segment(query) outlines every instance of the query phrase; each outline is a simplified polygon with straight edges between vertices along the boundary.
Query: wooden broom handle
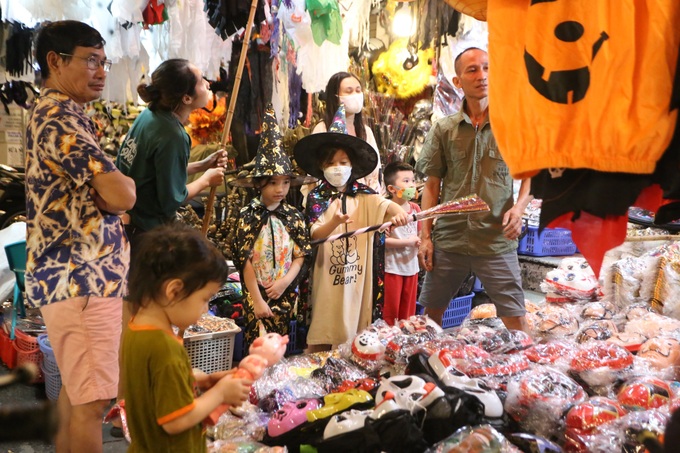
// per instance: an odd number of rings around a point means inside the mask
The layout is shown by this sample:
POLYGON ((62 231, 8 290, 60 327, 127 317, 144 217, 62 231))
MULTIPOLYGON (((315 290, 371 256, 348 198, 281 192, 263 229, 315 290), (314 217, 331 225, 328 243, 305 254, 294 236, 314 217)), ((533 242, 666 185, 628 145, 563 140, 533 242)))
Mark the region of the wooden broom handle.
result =
MULTIPOLYGON (((242 48, 235 76, 234 84, 229 102, 229 105, 225 121, 221 144, 225 146, 228 142, 229 135, 237 98, 250 40, 258 0, 252 0, 243 40, 242 48)), ((216 193, 216 187, 211 187, 210 193, 205 208, 202 227, 202 233, 206 236, 211 221, 216 193)))

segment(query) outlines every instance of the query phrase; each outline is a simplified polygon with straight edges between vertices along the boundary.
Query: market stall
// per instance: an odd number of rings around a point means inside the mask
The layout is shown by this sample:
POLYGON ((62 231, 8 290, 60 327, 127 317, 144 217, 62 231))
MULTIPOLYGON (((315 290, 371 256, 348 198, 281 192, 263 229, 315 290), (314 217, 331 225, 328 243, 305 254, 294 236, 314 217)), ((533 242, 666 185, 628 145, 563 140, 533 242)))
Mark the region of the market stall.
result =
MULTIPOLYGON (((208 451, 431 452, 659 452, 675 410, 680 406, 680 306, 680 248, 675 221, 658 230, 653 215, 664 193, 666 208, 677 202, 675 179, 658 167, 652 178, 634 177, 639 187, 661 184, 654 203, 629 196, 622 201, 610 192, 572 192, 575 211, 556 209, 551 187, 559 196, 562 173, 572 176, 569 160, 549 160, 550 168, 518 167, 520 176, 537 176, 547 200, 545 216, 537 199, 530 205, 518 252, 530 257, 559 256, 559 265, 539 276, 542 300, 526 304, 530 333, 505 329, 492 304, 473 306, 470 290, 453 299, 440 327, 421 312, 390 327, 380 318, 340 347, 325 353, 305 354, 306 317, 292 316, 284 359, 267 365, 253 385, 249 403, 217 413, 208 431, 208 451), (646 207, 619 214, 617 228, 630 217, 644 225, 611 232, 584 204, 593 199, 600 208, 610 197, 626 209, 635 201, 646 207), (620 239, 625 243, 604 255, 601 241, 613 246, 620 239), (573 214, 551 225, 565 228, 541 228, 558 215, 573 214), (586 219, 587 228, 574 226, 586 219)), ((202 229, 230 261, 233 257, 238 212, 255 194, 232 181, 247 176, 261 130, 264 107, 271 101, 283 136, 282 147, 289 156, 298 141, 308 135, 323 106, 322 92, 333 73, 349 70, 361 81, 364 91, 366 123, 374 135, 383 165, 394 161, 415 162, 433 122, 462 108, 462 92, 451 84, 454 57, 465 47, 488 47, 486 1, 429 0, 372 2, 275 0, 245 4, 222 1, 113 1, 108 5, 82 0, 51 2, 1 0, 5 56, 0 73, 0 163, 22 167, 24 116, 38 92, 30 42, 41 21, 75 19, 91 23, 106 37, 106 54, 113 62, 103 99, 85 107, 97 128, 100 147, 115 156, 132 122, 142 109, 134 89, 163 59, 189 58, 211 82, 215 96, 209 107, 192 112, 187 128, 192 138, 192 157, 198 161, 220 147, 228 148, 231 169, 217 193, 183 208, 179 220, 202 229)), ((209 304, 211 313, 184 334, 183 340, 192 366, 210 374, 238 366, 252 352, 243 337, 243 295, 238 273, 232 274, 209 304)), ((31 310, 11 334, 0 328, 0 358, 10 369, 23 362, 39 364, 49 399, 57 399, 61 379, 39 316, 31 310)), ((626 137, 627 143, 646 143, 674 169, 672 134, 677 96, 671 97, 678 38, 663 19, 651 21, 670 34, 662 56, 668 65, 660 98, 671 98, 671 108, 653 110, 664 123, 663 137, 645 135, 649 128, 630 128, 641 136, 626 137)), ((590 63, 607 55, 608 35, 586 47, 590 63)), ((567 43, 579 40, 577 21, 564 21, 572 25, 554 29, 567 43)), ((499 16, 499 1, 490 2, 490 28, 510 33, 499 16)), ((525 140, 509 133, 511 114, 491 116, 508 122, 498 146, 525 140)), ((595 177, 575 176, 564 190, 581 187, 582 177, 597 188, 612 188, 595 177)), ((512 12, 519 20, 538 25, 542 15, 533 10, 512 12)), ((563 149, 578 141, 572 126, 559 142, 563 149)), ((671 18, 680 18, 680 10, 662 1, 671 18)), ((498 61, 515 68, 522 65, 507 55, 498 61)), ((301 195, 290 193, 291 204, 301 206, 301 195)), ((541 84, 532 78, 526 90, 541 84)), ((567 127, 557 118, 554 128, 567 127)))

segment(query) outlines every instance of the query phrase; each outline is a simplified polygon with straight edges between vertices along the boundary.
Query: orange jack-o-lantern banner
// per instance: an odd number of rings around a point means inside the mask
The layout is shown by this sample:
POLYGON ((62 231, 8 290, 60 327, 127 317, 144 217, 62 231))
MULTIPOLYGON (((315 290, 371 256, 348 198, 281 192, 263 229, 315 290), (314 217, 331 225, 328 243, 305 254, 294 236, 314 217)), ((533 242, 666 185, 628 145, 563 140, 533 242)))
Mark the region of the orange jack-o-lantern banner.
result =
POLYGON ((496 140, 513 176, 517 178, 530 176, 545 168, 588 168, 601 171, 643 174, 652 173, 658 160, 669 143, 675 126, 677 112, 668 110, 680 43, 680 0, 488 0, 489 52, 490 63, 489 82, 490 118, 496 140))

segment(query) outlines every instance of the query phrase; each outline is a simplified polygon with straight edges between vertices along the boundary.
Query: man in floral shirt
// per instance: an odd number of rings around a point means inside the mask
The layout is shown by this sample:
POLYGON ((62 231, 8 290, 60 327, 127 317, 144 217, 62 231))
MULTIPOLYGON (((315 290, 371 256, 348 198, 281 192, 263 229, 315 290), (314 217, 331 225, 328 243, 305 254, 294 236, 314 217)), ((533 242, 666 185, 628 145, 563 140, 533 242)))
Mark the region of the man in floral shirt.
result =
POLYGON ((111 62, 106 59, 103 38, 94 28, 76 21, 62 21, 46 24, 37 37, 36 54, 44 84, 28 124, 26 167, 27 231, 26 293, 28 302, 40 307, 61 374, 63 384, 58 401, 60 424, 56 442, 57 452, 102 452, 102 416, 111 399, 116 396, 118 379, 118 355, 122 317, 122 298, 126 291, 129 262, 129 248, 119 216, 135 204, 135 186, 133 180, 122 175, 99 147, 93 124, 83 111, 83 105, 100 97, 111 62))

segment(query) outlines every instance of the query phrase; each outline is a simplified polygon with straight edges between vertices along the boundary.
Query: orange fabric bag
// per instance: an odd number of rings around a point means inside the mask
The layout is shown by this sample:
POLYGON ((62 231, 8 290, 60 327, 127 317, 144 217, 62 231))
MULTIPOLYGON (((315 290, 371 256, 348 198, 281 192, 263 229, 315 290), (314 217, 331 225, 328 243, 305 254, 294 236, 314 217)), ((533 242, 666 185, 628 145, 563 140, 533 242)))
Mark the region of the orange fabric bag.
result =
POLYGON ((489 52, 490 63, 489 84, 490 119, 496 140, 513 177, 526 178, 545 168, 588 168, 600 171, 648 174, 653 172, 657 161, 670 142, 675 127, 677 111, 668 111, 680 43, 680 2, 676 0, 488 0, 489 52))

